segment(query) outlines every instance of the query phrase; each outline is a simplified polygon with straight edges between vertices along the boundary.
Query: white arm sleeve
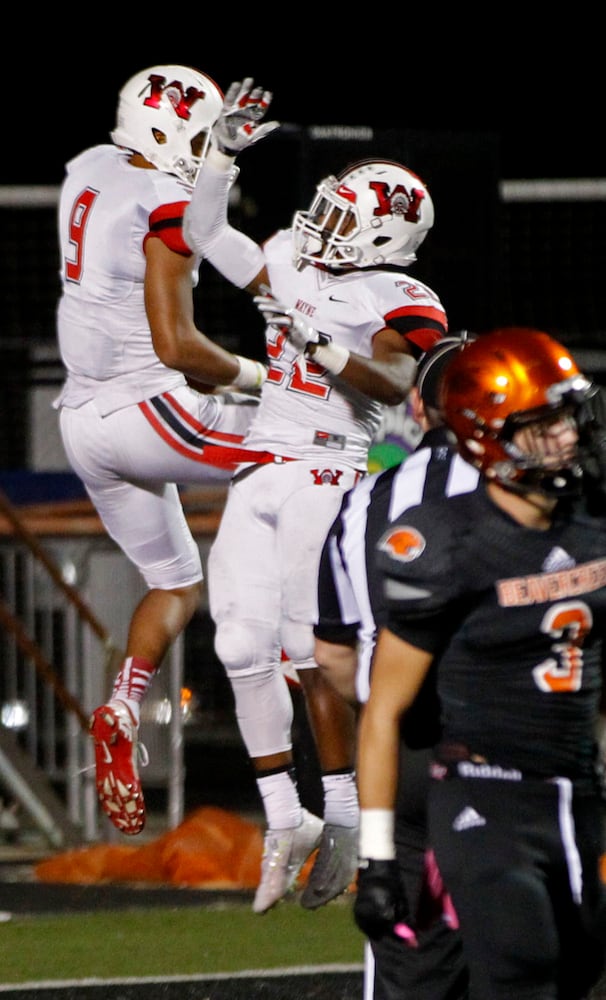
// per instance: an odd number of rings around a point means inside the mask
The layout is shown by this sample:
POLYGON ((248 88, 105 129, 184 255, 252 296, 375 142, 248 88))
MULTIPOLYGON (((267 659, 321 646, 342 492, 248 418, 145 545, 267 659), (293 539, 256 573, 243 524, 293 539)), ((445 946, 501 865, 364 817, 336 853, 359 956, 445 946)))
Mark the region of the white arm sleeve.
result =
POLYGON ((265 262, 262 250, 252 239, 229 225, 227 218, 229 191, 239 172, 232 158, 223 154, 211 147, 198 177, 191 200, 184 213, 183 231, 184 239, 192 251, 205 258, 228 280, 239 288, 244 288, 257 276, 264 266, 265 262))

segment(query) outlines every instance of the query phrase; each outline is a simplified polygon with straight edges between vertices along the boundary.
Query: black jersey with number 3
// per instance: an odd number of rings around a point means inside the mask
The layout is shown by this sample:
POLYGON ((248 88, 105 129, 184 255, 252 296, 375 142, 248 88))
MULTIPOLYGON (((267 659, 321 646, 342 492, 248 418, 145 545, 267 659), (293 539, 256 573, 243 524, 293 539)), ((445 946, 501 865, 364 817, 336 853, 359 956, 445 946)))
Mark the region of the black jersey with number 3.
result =
POLYGON ((575 780, 594 776, 594 730, 600 696, 606 611, 606 520, 589 516, 581 500, 562 504, 548 531, 524 528, 490 500, 484 485, 478 491, 425 504, 409 511, 384 533, 378 544, 378 565, 384 577, 389 629, 413 645, 433 653, 438 661, 438 688, 442 706, 443 741, 460 745, 491 762, 537 776, 564 776, 575 780))

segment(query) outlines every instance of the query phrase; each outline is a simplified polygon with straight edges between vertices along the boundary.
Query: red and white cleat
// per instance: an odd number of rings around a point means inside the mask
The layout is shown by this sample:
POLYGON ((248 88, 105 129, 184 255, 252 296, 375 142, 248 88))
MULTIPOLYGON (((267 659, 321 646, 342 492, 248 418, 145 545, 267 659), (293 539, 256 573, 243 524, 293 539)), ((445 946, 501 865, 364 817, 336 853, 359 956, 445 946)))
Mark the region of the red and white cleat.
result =
POLYGON ((97 792, 102 808, 115 827, 124 834, 133 835, 140 833, 144 827, 146 818, 145 806, 137 764, 137 753, 141 753, 141 763, 147 764, 147 754, 143 746, 137 743, 137 724, 127 705, 119 701, 114 701, 96 708, 90 718, 90 731, 94 742, 97 792))

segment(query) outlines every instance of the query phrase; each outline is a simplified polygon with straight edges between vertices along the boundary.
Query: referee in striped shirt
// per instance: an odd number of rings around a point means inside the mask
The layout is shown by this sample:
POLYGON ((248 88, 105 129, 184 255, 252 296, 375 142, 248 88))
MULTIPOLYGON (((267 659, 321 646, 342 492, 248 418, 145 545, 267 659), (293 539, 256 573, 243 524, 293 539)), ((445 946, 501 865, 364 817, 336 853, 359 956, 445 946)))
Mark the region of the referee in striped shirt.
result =
MULTIPOLYGON (((323 673, 347 701, 360 706, 368 698, 372 657, 376 635, 384 619, 381 579, 375 570, 374 551, 387 523, 425 499, 471 491, 478 484, 478 472, 465 462, 450 444, 438 410, 438 389, 441 372, 467 335, 444 338, 420 359, 415 383, 410 396, 413 415, 424 432, 417 449, 400 464, 366 478, 344 496, 341 509, 327 537, 320 566, 318 589, 319 618, 315 628, 316 644, 315 657, 323 673)), ((417 947, 411 948, 394 934, 379 932, 367 941, 365 952, 365 1000, 463 1000, 468 997, 468 980, 459 933, 438 919, 417 933, 417 947)), ((395 820, 396 855, 400 878, 413 911, 418 907, 423 881, 426 841, 426 803, 430 749, 438 734, 438 706, 431 683, 424 685, 402 726, 402 748, 406 753, 406 769, 402 768, 395 820)))

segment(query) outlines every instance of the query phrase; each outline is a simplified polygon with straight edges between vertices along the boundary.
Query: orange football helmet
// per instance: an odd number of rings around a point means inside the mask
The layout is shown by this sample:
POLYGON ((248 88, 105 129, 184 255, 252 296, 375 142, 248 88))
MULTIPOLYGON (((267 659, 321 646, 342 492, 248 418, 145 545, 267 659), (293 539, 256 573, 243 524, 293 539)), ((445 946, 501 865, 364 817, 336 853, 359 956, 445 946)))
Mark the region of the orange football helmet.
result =
POLYGON ((535 329, 513 327, 493 331, 465 344, 448 365, 441 384, 440 402, 445 422, 455 437, 461 454, 487 477, 523 491, 537 488, 549 493, 566 493, 580 481, 581 469, 576 460, 563 455, 560 468, 555 470, 553 455, 547 469, 543 455, 525 453, 513 443, 514 434, 523 427, 551 419, 567 412, 575 417, 587 399, 592 387, 567 349, 546 333, 535 329))

